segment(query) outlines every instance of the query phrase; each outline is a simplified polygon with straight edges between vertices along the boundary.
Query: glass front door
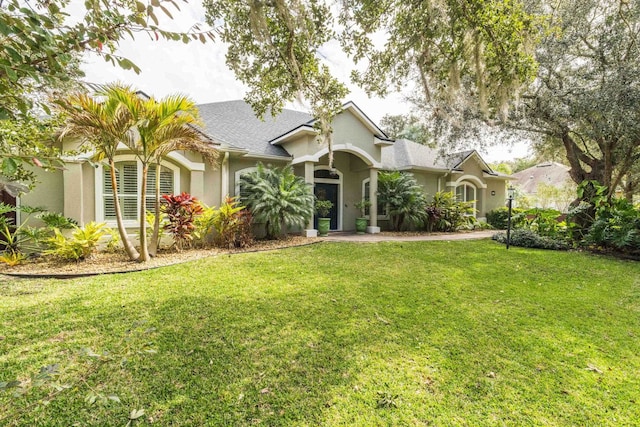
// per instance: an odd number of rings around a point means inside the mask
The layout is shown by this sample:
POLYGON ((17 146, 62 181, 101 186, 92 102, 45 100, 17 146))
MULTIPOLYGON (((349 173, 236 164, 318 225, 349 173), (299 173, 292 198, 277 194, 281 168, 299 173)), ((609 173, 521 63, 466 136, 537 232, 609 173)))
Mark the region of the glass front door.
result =
MULTIPOLYGON (((329 218, 331 219, 330 226, 331 230, 338 230, 338 218, 339 200, 338 196, 339 188, 339 184, 323 183, 315 183, 314 192, 317 199, 322 200, 328 200, 332 202, 333 206, 329 213, 329 218)), ((314 217, 314 228, 317 228, 317 213, 314 217)))

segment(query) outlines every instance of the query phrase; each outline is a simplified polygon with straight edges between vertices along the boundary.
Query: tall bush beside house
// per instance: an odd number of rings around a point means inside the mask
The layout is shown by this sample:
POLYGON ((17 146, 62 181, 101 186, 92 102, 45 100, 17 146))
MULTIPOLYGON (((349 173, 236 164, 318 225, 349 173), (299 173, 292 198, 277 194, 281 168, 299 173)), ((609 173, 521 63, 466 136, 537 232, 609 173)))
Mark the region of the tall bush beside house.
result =
POLYGON ((265 224, 267 238, 273 239, 286 232, 288 228, 297 227, 303 228, 313 215, 314 197, 310 186, 305 182, 303 178, 295 175, 291 166, 269 168, 258 162, 257 170, 243 175, 240 180, 241 194, 241 202, 249 209, 255 222, 265 224))
POLYGON ((388 172, 380 172, 378 179, 378 201, 387 206, 389 216, 390 216, 392 230, 398 231, 406 227, 416 226, 417 227, 422 225, 426 218, 425 208, 426 206, 426 197, 420 186, 412 175, 406 172, 394 171, 388 172))
POLYGON ((202 209, 201 213, 194 219, 194 229, 192 233, 194 240, 194 244, 195 244, 201 247, 206 247, 210 245, 212 241, 212 236, 214 228, 214 223, 216 220, 218 214, 218 210, 212 206, 211 207, 200 201, 200 205, 202 209))

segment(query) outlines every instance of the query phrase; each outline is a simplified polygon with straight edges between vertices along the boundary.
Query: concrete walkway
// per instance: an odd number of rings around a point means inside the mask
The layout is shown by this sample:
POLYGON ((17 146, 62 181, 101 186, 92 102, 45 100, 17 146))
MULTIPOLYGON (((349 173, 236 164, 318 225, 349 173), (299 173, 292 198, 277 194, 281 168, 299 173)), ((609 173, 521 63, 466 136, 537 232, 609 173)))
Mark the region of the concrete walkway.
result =
POLYGON ((387 241, 434 241, 438 240, 442 241, 465 240, 480 239, 489 238, 495 234, 499 230, 481 230, 481 231, 449 233, 438 233, 418 235, 407 234, 407 235, 387 233, 358 235, 352 232, 335 232, 329 233, 328 237, 324 238, 326 241, 347 242, 356 242, 371 243, 387 241))

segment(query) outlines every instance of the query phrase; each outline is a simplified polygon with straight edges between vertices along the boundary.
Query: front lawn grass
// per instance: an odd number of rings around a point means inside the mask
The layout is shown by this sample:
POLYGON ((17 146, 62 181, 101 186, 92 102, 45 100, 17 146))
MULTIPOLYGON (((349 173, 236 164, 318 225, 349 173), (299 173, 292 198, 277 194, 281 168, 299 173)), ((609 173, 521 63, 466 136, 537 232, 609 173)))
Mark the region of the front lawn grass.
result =
POLYGON ((62 281, 45 280, 11 281, 0 285, 0 381, 21 380, 25 394, 12 398, 15 389, 0 393, 0 425, 94 426, 141 425, 397 425, 480 426, 522 425, 632 426, 640 421, 640 264, 590 255, 503 247, 490 241, 361 244, 327 243, 272 252, 224 256, 144 272, 62 281), (60 373, 42 381, 28 379, 43 366, 57 364, 60 373), (133 409, 145 412, 135 420, 128 419, 133 409))

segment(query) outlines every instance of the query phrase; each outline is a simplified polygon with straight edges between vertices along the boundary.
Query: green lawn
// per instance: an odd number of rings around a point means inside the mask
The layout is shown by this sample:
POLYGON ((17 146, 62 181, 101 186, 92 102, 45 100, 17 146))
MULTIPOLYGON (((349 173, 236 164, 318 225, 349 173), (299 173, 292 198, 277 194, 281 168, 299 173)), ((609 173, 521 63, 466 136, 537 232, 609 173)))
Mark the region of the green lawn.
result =
POLYGON ((504 247, 489 241, 361 244, 326 243, 272 252, 223 256, 145 272, 63 281, 11 281, 0 286, 0 381, 22 380, 25 394, 18 397, 0 391, 0 425, 127 425, 131 410, 144 409, 144 414, 130 425, 397 425, 540 425, 613 426, 638 425, 640 418, 640 264, 588 255, 504 247), (43 365, 58 364, 59 374, 41 385, 27 380, 43 365), (103 400, 113 394, 119 401, 103 400))

